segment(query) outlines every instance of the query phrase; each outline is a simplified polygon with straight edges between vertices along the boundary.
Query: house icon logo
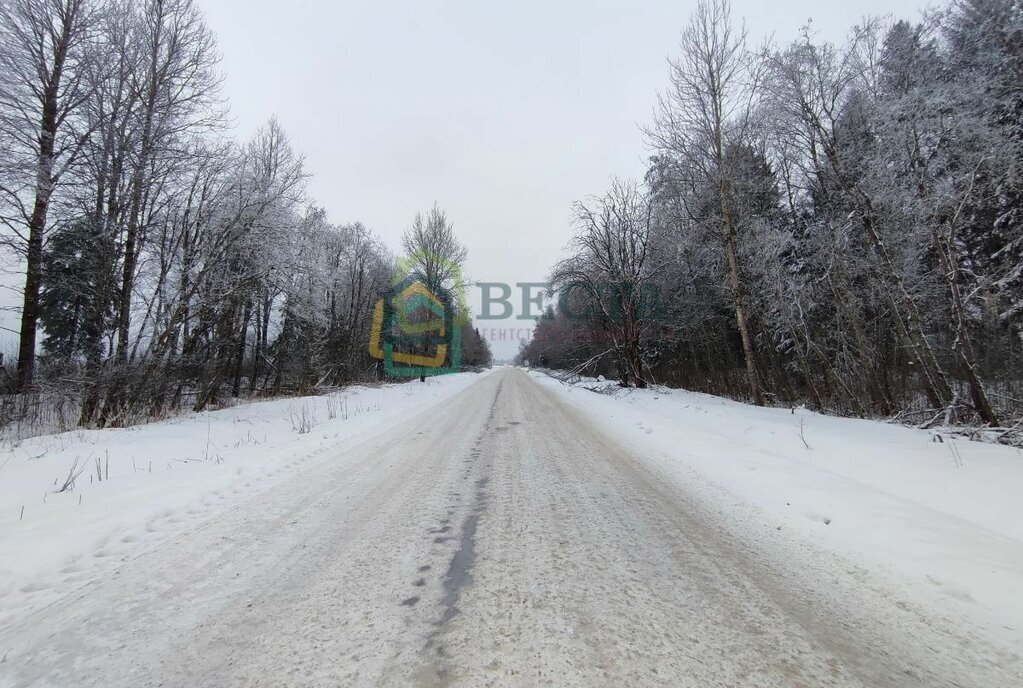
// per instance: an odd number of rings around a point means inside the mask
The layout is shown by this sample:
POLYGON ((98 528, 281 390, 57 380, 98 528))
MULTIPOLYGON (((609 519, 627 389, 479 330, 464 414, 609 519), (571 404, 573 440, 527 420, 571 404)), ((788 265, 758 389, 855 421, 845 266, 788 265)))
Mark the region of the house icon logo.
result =
POLYGON ((461 364, 461 329, 467 318, 467 311, 461 291, 461 278, 456 277, 454 290, 440 285, 429 286, 426 279, 411 267, 417 262, 414 256, 401 262, 386 294, 375 302, 369 348, 370 356, 383 362, 385 374, 395 377, 416 377, 441 375, 459 371, 461 364), (452 290, 459 296, 455 299, 452 290))

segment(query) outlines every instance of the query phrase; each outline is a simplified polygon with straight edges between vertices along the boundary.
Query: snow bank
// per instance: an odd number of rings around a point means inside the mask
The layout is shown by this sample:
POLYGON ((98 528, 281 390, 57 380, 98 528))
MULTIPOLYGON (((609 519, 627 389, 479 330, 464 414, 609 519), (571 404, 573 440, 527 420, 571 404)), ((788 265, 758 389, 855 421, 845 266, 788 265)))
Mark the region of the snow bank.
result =
POLYGON ((830 417, 805 410, 759 408, 708 395, 668 389, 624 390, 590 378, 569 386, 534 370, 533 377, 580 410, 601 419, 601 427, 693 494, 756 538, 790 542, 794 549, 810 547, 832 552, 854 564, 885 575, 906 596, 936 607, 1023 649, 1023 451, 1005 446, 977 443, 881 422, 830 417))
POLYGON ((0 451, 0 625, 55 601, 67 592, 111 571, 118 563, 135 556, 200 521, 209 519, 304 467, 325 460, 344 460, 344 447, 403 417, 449 398, 479 379, 478 374, 466 373, 401 384, 350 388, 330 396, 296 398, 245 404, 225 410, 194 414, 168 421, 124 429, 86 430, 36 437, 0 451), (59 491, 77 473, 72 485, 59 491))

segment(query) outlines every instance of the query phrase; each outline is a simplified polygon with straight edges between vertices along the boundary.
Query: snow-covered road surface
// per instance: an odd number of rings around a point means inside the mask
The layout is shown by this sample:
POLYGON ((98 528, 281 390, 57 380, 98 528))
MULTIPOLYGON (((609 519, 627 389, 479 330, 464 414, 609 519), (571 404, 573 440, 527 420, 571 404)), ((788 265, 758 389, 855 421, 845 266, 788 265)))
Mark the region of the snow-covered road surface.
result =
POLYGON ((336 448, 346 460, 317 464, 137 558, 54 605, 0 631, 0 686, 346 686, 350 685, 583 686, 1021 686, 1018 659, 933 611, 903 602, 880 578, 836 560, 825 576, 738 539, 640 454, 609 439, 595 421, 519 370, 502 368, 434 408, 394 421, 387 431, 357 446, 336 448))

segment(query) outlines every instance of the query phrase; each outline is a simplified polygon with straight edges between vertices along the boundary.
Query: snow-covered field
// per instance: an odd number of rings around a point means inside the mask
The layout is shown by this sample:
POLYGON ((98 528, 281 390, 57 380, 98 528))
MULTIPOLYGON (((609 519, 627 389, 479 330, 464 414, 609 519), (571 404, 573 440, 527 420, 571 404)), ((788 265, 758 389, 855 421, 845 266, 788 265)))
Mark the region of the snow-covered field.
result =
POLYGON ((977 443, 881 422, 830 417, 800 409, 763 409, 707 395, 669 389, 621 390, 609 382, 586 379, 570 386, 534 370, 532 376, 582 412, 605 419, 601 427, 718 514, 737 533, 770 550, 792 552, 794 563, 814 561, 814 551, 834 553, 854 567, 882 573, 908 601, 924 605, 1010 643, 1018 653, 1023 651, 1023 454, 1015 448, 977 443))
POLYGON ((224 410, 193 414, 168 421, 124 429, 84 430, 32 438, 0 450, 0 626, 46 605, 200 521, 206 520, 279 482, 282 478, 316 462, 342 460, 345 445, 382 431, 401 418, 458 393, 481 377, 466 373, 404 384, 350 388, 336 394, 244 404, 224 410), (61 491, 72 476, 74 484, 61 491))

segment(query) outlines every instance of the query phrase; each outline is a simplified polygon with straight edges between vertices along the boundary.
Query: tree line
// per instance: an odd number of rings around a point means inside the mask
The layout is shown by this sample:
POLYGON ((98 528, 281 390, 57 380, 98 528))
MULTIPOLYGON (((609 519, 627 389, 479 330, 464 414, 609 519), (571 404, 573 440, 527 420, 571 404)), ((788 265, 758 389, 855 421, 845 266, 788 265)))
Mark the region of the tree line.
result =
MULTIPOLYGON (((5 401, 55 389, 73 397, 80 425, 114 425, 183 407, 198 409, 246 394, 294 393, 374 376, 377 365, 366 352, 375 300, 387 293, 396 258, 362 223, 336 224, 306 196, 304 160, 273 117, 245 144, 230 140, 215 38, 193 0, 0 0, 0 226, 9 266, 25 266, 16 369, 7 372, 5 401)), ((434 209, 431 225, 418 217, 406 235, 406 250, 427 249, 438 231, 447 238, 456 264, 466 258, 443 213, 434 209)), ((486 344, 469 328, 465 366, 489 363, 486 344)))
POLYGON ((853 28, 841 44, 822 40, 808 24, 791 43, 754 45, 725 0, 703 0, 685 28, 644 139, 652 155, 643 181, 615 180, 608 192, 576 204, 573 251, 553 269, 552 281, 574 306, 549 310, 520 356, 533 364, 616 376, 624 386, 664 383, 741 398, 760 405, 805 402, 820 410, 864 416, 896 416, 917 423, 973 423, 1018 430, 1023 398, 1023 7, 1019 0, 959 0, 916 21, 871 19, 853 28))

